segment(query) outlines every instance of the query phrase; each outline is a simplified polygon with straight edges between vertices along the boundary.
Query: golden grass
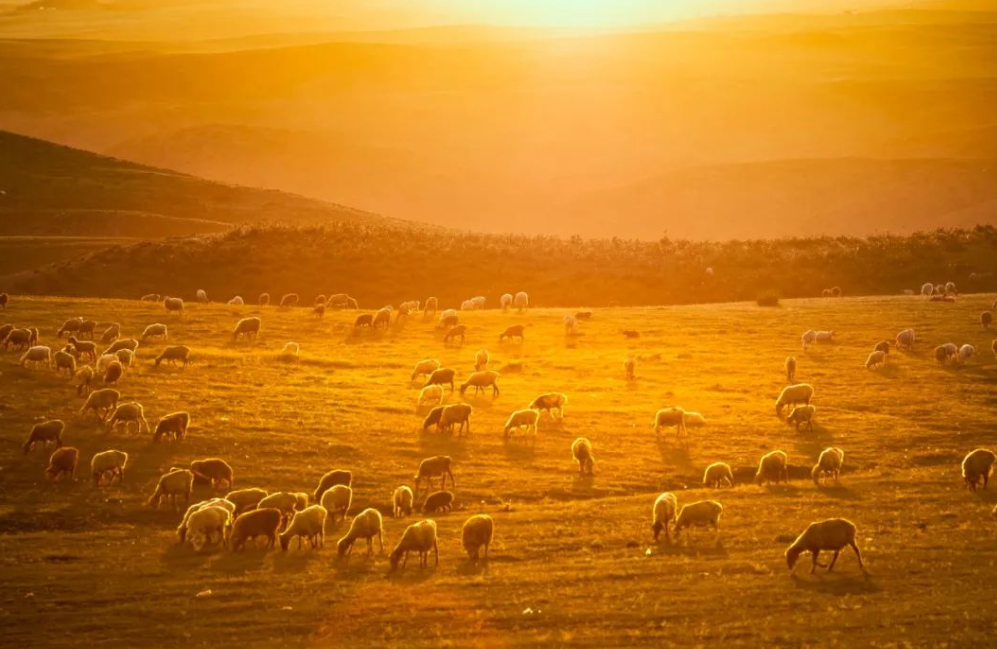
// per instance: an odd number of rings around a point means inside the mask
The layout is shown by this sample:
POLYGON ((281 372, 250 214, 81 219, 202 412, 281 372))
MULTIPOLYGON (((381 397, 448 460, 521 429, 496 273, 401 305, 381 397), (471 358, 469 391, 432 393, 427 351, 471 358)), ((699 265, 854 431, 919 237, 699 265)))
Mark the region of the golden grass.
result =
MULTIPOLYGON (((194 418, 186 443, 152 445, 151 436, 108 432, 74 414, 81 404, 64 378, 16 367, 16 354, 0 355, 0 544, 3 558, 0 614, 10 646, 194 645, 237 646, 607 646, 629 644, 828 646, 965 645, 993 634, 997 608, 992 597, 995 489, 969 494, 962 485, 958 462, 972 448, 994 445, 997 369, 977 317, 991 298, 965 295, 955 304, 933 304, 916 297, 786 300, 776 309, 751 304, 598 310, 576 339, 564 338, 560 310, 461 313, 470 331, 464 348, 445 348, 431 321, 413 318, 383 335, 351 336, 352 312, 311 319, 308 309, 262 309, 264 329, 258 342, 232 342, 230 331, 238 318, 262 312, 257 308, 189 305, 186 318, 167 317, 161 305, 127 301, 15 297, 0 321, 40 326, 45 345, 70 314, 120 322, 127 337, 153 322, 169 323, 172 343, 190 344, 196 361, 188 371, 151 367, 163 342, 140 347, 137 364, 119 385, 125 399, 141 401, 152 424, 165 413, 186 408, 194 418), (441 567, 420 572, 415 561, 402 574, 386 579, 387 559, 336 561, 331 537, 323 551, 201 552, 176 546, 177 513, 143 506, 162 470, 197 458, 222 456, 235 468, 236 486, 311 491, 322 473, 337 466, 355 471, 354 512, 371 505, 389 512, 392 489, 411 478, 419 460, 439 453, 453 456, 458 510, 438 517, 441 567), (493 368, 503 372, 499 399, 473 399, 472 434, 459 439, 421 433, 410 369, 421 358, 434 356, 466 377, 481 346, 491 350, 493 368), (833 575, 823 575, 789 578, 781 552, 811 520, 840 515, 854 520, 871 575, 863 577, 851 555, 843 555, 833 575), (674 489, 681 503, 715 497, 725 505, 720 538, 701 530, 680 544, 651 544, 650 509, 657 492, 674 489), (67 420, 66 442, 82 450, 76 484, 49 485, 42 476, 47 452, 23 456, 19 448, 34 420, 51 417, 67 420), (788 353, 799 359, 798 379, 816 385, 816 433, 798 433, 775 418, 774 407, 788 353), (501 439, 506 416, 550 389, 569 394, 564 425, 542 424, 536 442, 501 439), (489 512, 498 524, 490 563, 470 566, 460 546, 459 527, 468 515, 489 512), (650 424, 655 410, 669 404, 702 411, 711 425, 693 430, 687 449, 670 434, 657 443, 650 424), (131 453, 123 487, 93 492, 85 478, 90 456, 111 447, 131 453), (910 326, 921 339, 913 354, 892 353, 887 369, 871 373, 861 366, 873 344, 910 326), (759 488, 749 482, 759 456, 778 447, 790 454, 789 486, 759 488), (816 490, 808 475, 821 449, 833 444, 846 452, 841 487, 816 490), (930 348, 947 341, 975 343, 981 353, 961 370, 939 368, 930 348), (699 487, 702 468, 718 459, 733 465, 739 485, 716 493, 699 487), (594 479, 579 478, 568 447, 577 435, 591 439, 598 467, 594 479), (800 352, 799 335, 808 328, 836 330, 838 342, 800 352), (498 333, 512 322, 529 323, 525 344, 498 344, 498 333), (641 355, 636 383, 625 382, 622 361, 629 352, 641 355), (281 362, 276 354, 291 339, 301 344, 300 359, 281 362), (624 340, 621 329, 641 330, 638 341, 624 340)), ((388 550, 412 519, 385 521, 388 550)))

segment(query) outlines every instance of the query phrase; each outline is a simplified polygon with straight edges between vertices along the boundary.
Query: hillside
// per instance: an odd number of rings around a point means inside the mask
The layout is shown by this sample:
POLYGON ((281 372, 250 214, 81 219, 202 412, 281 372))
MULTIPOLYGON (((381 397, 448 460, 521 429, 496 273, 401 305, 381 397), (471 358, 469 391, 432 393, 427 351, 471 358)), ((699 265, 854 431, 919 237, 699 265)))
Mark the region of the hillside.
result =
POLYGON ((903 289, 917 289, 924 281, 955 281, 963 291, 993 291, 997 274, 997 227, 871 238, 819 238, 702 243, 664 239, 653 243, 623 240, 488 235, 344 223, 322 228, 257 227, 236 229, 222 234, 119 245, 41 267, 0 277, 0 290, 17 293, 133 298, 151 292, 191 297, 201 287, 218 301, 238 294, 252 302, 261 293, 298 292, 307 300, 317 294, 344 292, 359 297, 364 308, 434 295, 450 305, 475 295, 494 295, 527 289, 535 304, 544 306, 673 304, 749 300, 772 291, 784 297, 811 296, 835 284, 850 294, 897 294, 903 289))

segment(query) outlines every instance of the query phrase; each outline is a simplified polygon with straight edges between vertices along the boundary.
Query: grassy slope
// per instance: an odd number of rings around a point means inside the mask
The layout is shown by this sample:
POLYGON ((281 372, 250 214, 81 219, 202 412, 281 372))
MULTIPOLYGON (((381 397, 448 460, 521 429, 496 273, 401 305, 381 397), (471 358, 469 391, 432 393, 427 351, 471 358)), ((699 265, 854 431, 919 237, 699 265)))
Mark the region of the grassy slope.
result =
MULTIPOLYGON (((119 322, 130 336, 152 321, 169 321, 173 341, 192 345, 198 362, 186 372, 151 368, 160 344, 145 346, 120 387, 126 399, 142 401, 151 420, 182 407, 194 415, 190 438, 181 446, 152 446, 146 435, 107 433, 74 417, 79 404, 70 387, 47 372, 17 369, 13 355, 0 356, 0 528, 5 586, 0 601, 8 642, 38 646, 120 645, 130 641, 251 647, 274 644, 333 646, 560 645, 596 646, 655 643, 800 646, 971 643, 992 632, 996 609, 991 597, 994 489, 971 496, 961 486, 958 464, 965 451, 993 444, 995 366, 976 318, 992 297, 967 295, 955 304, 932 304, 917 298, 799 300, 771 310, 748 305, 599 310, 573 344, 563 338, 558 310, 534 310, 523 316, 489 311, 462 315, 471 330, 464 349, 445 349, 430 323, 415 319, 383 336, 350 338, 351 314, 332 314, 317 322, 304 310, 266 310, 260 342, 232 344, 228 333, 235 320, 258 309, 193 305, 184 320, 167 319, 159 306, 134 302, 16 298, 1 319, 40 326, 45 341, 70 313, 119 322), (443 452, 454 457, 459 512, 439 517, 441 567, 385 579, 386 559, 337 563, 330 547, 320 551, 197 554, 174 545, 177 514, 143 507, 161 469, 200 457, 223 456, 235 466, 237 485, 310 491, 319 475, 332 467, 350 467, 356 474, 354 507, 387 506, 393 487, 409 479, 420 458, 443 452), (467 375, 476 349, 490 347, 495 369, 521 362, 521 371, 504 370, 498 401, 474 400, 473 435, 459 440, 419 434, 408 377, 414 361, 432 355, 467 375), (68 443, 80 448, 85 463, 94 452, 115 446, 132 454, 125 487, 95 494, 85 483, 46 485, 41 478, 45 453, 23 457, 18 448, 34 419, 66 418, 68 443), (786 541, 813 520, 839 514, 855 520, 872 575, 862 579, 851 556, 843 556, 838 574, 789 580, 781 557, 786 541), (650 547, 649 515, 653 497, 663 489, 676 489, 681 503, 714 496, 726 505, 720 541, 702 532, 686 545, 650 547), (800 359, 799 378, 816 385, 819 425, 815 434, 798 434, 775 420, 771 404, 782 384, 782 359, 793 352, 800 359), (778 447, 790 453, 793 482, 768 489, 745 484, 716 494, 696 486, 703 467, 714 460, 729 461, 743 483, 760 454, 778 447), (550 388, 570 396, 564 425, 543 427, 535 445, 501 442, 501 424, 509 412, 550 388), (669 403, 700 410, 712 421, 683 450, 673 439, 657 444, 648 426, 654 410, 669 403), (491 564, 478 570, 463 560, 457 532, 466 514, 493 513, 498 526, 491 564), (913 325, 922 341, 911 355, 894 354, 889 369, 870 374, 860 365, 873 342, 913 325), (846 468, 840 488, 818 490, 803 476, 822 448, 833 444, 846 450, 846 468), (983 353, 962 371, 944 370, 931 361, 930 347, 949 340, 975 343, 983 353), (579 434, 593 440, 599 471, 593 480, 578 480, 567 446, 579 434), (809 327, 837 330, 839 343, 799 353, 798 334, 809 327), (525 345, 496 345, 496 333, 513 321, 530 323, 525 345), (643 354, 635 385, 623 381, 621 362, 628 350, 643 354), (278 362, 274 355, 288 339, 303 345, 298 362, 278 362), (644 332, 639 343, 626 343, 617 331, 633 327, 644 332)), ((408 521, 386 521, 386 537, 391 545, 408 521)))

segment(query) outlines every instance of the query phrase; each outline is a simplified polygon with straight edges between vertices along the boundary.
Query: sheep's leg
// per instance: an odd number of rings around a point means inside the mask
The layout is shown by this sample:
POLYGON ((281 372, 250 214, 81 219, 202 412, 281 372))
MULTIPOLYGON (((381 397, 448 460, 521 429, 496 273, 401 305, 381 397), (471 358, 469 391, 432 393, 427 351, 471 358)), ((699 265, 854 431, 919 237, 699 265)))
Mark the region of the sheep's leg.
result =
POLYGON ((858 560, 860 569, 865 573, 865 570, 860 550, 853 540, 849 544, 854 551, 858 560))
POLYGON ((407 563, 407 560, 409 555, 409 551, 405 551, 403 556, 403 560, 402 567, 404 569, 407 563))
POLYGON ((814 550, 811 552, 812 562, 812 566, 809 574, 814 574, 816 567, 820 566, 824 568, 823 564, 819 563, 818 559, 820 551, 818 550, 814 550))
POLYGON ((831 561, 827 569, 828 574, 832 571, 835 564, 838 558, 840 553, 840 549, 836 549, 838 550, 834 550, 833 556, 831 561))

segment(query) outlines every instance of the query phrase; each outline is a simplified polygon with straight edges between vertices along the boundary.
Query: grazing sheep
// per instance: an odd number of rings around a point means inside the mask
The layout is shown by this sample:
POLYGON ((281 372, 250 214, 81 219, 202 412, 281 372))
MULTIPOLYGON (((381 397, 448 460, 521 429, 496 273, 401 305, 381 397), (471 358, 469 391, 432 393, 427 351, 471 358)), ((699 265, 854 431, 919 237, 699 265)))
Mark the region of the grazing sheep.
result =
POLYGON ((985 311, 981 313, 980 318, 981 325, 984 330, 988 330, 989 329, 993 319, 992 313, 989 311, 985 311))
POLYGON ((563 316, 563 323, 566 336, 570 336, 576 333, 577 324, 577 320, 574 316, 568 315, 563 316))
POLYGON ((110 474, 108 485, 112 484, 116 476, 120 485, 123 481, 123 474, 128 458, 128 453, 117 450, 108 450, 96 454, 92 457, 91 464, 91 471, 95 488, 100 487, 105 477, 110 474))
POLYGON ((486 349, 482 349, 475 353, 475 363, 474 367, 476 372, 485 371, 490 361, 490 354, 486 349))
POLYGON ((633 330, 622 330, 621 332, 625 338, 630 339, 636 339, 641 337, 639 331, 633 330))
POLYGON ((287 342, 280 353, 280 356, 287 357, 294 357, 298 356, 300 348, 299 344, 295 342, 287 342))
POLYGON ((813 344, 816 342, 816 338, 817 332, 813 330, 808 330, 803 334, 801 338, 802 344, 802 348, 805 352, 813 344))
POLYGON ((219 458, 207 458, 209 459, 191 461, 190 469, 196 478, 209 481, 212 489, 220 489, 223 482, 226 489, 231 489, 234 485, 234 477, 232 467, 226 462, 219 458))
POLYGON ((931 282, 923 284, 920 291, 922 296, 929 296, 933 294, 934 290, 934 286, 931 282))
POLYGON ((595 462, 591 442, 585 438, 579 437, 572 443, 571 447, 572 455, 578 464, 580 475, 594 475, 594 466, 595 462))
POLYGON ((258 317, 250 317, 239 320, 233 332, 233 340, 237 339, 241 334, 245 340, 251 336, 255 338, 258 337, 261 326, 261 319, 258 317))
POLYGON ((782 417, 782 409, 787 406, 791 406, 799 404, 809 405, 814 395, 814 387, 808 384, 796 384, 785 387, 781 392, 777 400, 775 408, 778 417, 782 417))
POLYGON ((477 371, 472 374, 461 384, 460 393, 463 397, 468 387, 474 387, 476 396, 481 391, 489 387, 492 387, 492 399, 496 398, 500 393, 499 388, 497 384, 498 372, 489 370, 477 371))
POLYGON ((80 318, 71 318, 66 320, 62 326, 57 332, 57 338, 61 338, 63 334, 80 332, 79 331, 84 321, 80 318))
POLYGON ((313 307, 312 312, 312 316, 319 319, 323 318, 327 307, 323 304, 318 304, 313 307))
POLYGON ((68 340, 69 343, 75 351, 75 352, 81 359, 85 357, 95 361, 97 357, 97 348, 96 343, 89 341, 80 341, 74 336, 70 336, 68 340))
POLYGON ((500 305, 504 313, 506 312, 511 308, 513 304, 513 296, 507 292, 500 297, 500 305))
POLYGON ((934 348, 934 358, 940 365, 944 365, 948 363, 953 356, 953 354, 947 346, 948 345, 941 345, 934 348))
POLYGON ((231 306, 243 306, 245 303, 244 299, 241 296, 237 295, 228 300, 227 304, 231 306))
POLYGON ((209 301, 205 290, 199 288, 196 292, 196 301, 205 304, 209 301))
POLYGON ((475 307, 472 301, 468 299, 461 302, 460 310, 462 311, 469 310, 473 310, 475 307))
POLYGON ((335 522, 337 516, 345 521, 350 507, 352 503, 353 491, 351 487, 344 485, 335 485, 322 494, 320 504, 328 513, 328 521, 331 523, 335 522))
POLYGON ((293 518, 287 528, 279 537, 282 551, 287 551, 291 538, 298 537, 298 549, 301 549, 303 537, 309 541, 313 549, 322 547, 324 543, 325 524, 327 517, 327 510, 321 505, 313 505, 303 510, 295 513, 293 518))
POLYGON ((889 341, 884 340, 876 344, 873 351, 880 351, 888 355, 890 351, 891 345, 889 341))
POLYGON ((119 360, 115 359, 108 362, 105 368, 103 379, 103 382, 108 385, 116 385, 123 374, 123 365, 119 360))
POLYGON ((843 463, 844 453, 841 449, 833 447, 828 447, 821 452, 817 463, 813 468, 811 474, 815 485, 819 485, 822 479, 826 483, 828 477, 833 477, 835 484, 839 484, 839 478, 841 467, 843 463))
POLYGON ((425 303, 424 314, 426 316, 435 315, 438 309, 438 297, 428 297, 425 303))
POLYGON ((447 329, 458 324, 458 320, 459 320, 457 311, 453 309, 448 309, 440 313, 439 320, 436 329, 447 329))
POLYGON ((477 514, 467 518, 462 527, 462 544, 470 559, 474 562, 480 561, 480 548, 484 547, 484 559, 488 558, 489 547, 494 535, 494 520, 488 514, 477 514))
POLYGON ((354 322, 354 329, 358 330, 364 327, 372 330, 373 322, 373 314, 362 314, 357 316, 354 322))
POLYGON ((57 448, 62 447, 62 434, 65 429, 65 423, 60 420, 49 420, 36 424, 32 427, 27 440, 22 447, 24 454, 28 454, 37 443, 41 443, 42 447, 46 448, 49 441, 55 442, 57 448))
POLYGON ((178 362, 182 363, 182 367, 185 369, 190 365, 190 347, 183 345, 167 346, 155 359, 155 366, 158 367, 164 360, 170 365, 175 367, 178 362))
POLYGON ((511 340, 518 338, 520 342, 524 342, 524 333, 526 325, 513 325, 506 328, 500 335, 499 339, 500 343, 507 339, 511 340))
POLYGON ((485 309, 487 300, 484 296, 475 296, 470 299, 471 305, 472 303, 472 308, 478 310, 485 309))
POLYGON ((257 509, 278 509, 282 514, 282 527, 288 523, 295 512, 305 509, 308 505, 308 497, 306 493, 284 492, 283 491, 271 494, 260 500, 257 505, 257 509))
POLYGON ((87 336, 91 341, 93 338, 95 329, 97 324, 94 320, 83 318, 81 321, 81 325, 79 331, 80 337, 87 336))
POLYGON ((189 536, 192 545, 198 550, 208 543, 213 543, 215 534, 219 535, 217 540, 224 545, 227 539, 227 533, 232 523, 230 510, 216 505, 209 505, 200 508, 189 514, 184 522, 184 536, 189 536), (197 543, 202 538, 203 542, 197 543))
POLYGON ((337 485, 352 486, 353 475, 352 471, 346 470, 335 469, 328 472, 321 477, 317 487, 313 494, 313 502, 320 502, 323 495, 326 491, 337 485))
POLYGON ((975 353, 975 346, 968 344, 964 344, 959 348, 958 353, 958 359, 960 363, 964 363, 968 361, 975 353))
POLYGON ((140 337, 140 342, 143 343, 150 338, 156 337, 164 340, 168 340, 168 333, 166 324, 155 323, 147 326, 140 337))
POLYGON ((299 300, 299 295, 296 293, 289 293, 284 295, 283 295, 279 303, 280 307, 288 308, 296 306, 299 300))
POLYGON ((422 388, 417 403, 417 408, 428 404, 436 406, 441 405, 444 397, 444 390, 442 386, 438 385, 429 385, 422 388))
POLYGON ((48 346, 36 345, 28 349, 21 357, 19 363, 20 367, 26 367, 27 363, 31 363, 35 365, 42 363, 47 367, 52 365, 52 354, 51 350, 48 346))
POLYGON ((529 408, 541 412, 546 410, 551 417, 563 420, 564 414, 564 407, 567 401, 566 395, 559 393, 546 393, 535 398, 531 403, 529 408), (557 411, 556 418, 553 412, 557 411))
POLYGON ((139 301, 155 302, 159 302, 162 298, 161 294, 149 293, 151 294, 146 294, 141 297, 139 301))
POLYGON ((467 433, 471 433, 469 418, 472 413, 472 409, 470 405, 461 403, 444 406, 437 425, 439 430, 451 433, 454 425, 458 425, 458 435, 462 435, 466 428, 467 433))
POLYGON ((142 405, 136 402, 130 402, 119 405, 106 423, 108 429, 112 431, 119 425, 124 424, 126 434, 131 424, 135 423, 137 427, 137 432, 141 433, 144 426, 146 433, 150 432, 150 427, 144 415, 144 409, 142 405))
POLYGON ((53 362, 56 374, 60 374, 64 369, 70 378, 75 375, 77 367, 76 366, 76 359, 70 352, 63 350, 58 350, 53 357, 53 362))
POLYGON ((122 349, 117 351, 115 355, 119 362, 125 367, 130 367, 132 363, 133 357, 134 355, 132 351, 127 349, 122 349))
POLYGON ((392 502, 393 500, 393 518, 411 515, 413 510, 414 495, 412 489, 405 485, 400 485, 393 493, 392 502))
POLYGON ((727 463, 721 462, 717 462, 708 466, 704 473, 703 482, 704 486, 718 489, 722 487, 725 481, 729 487, 734 487, 734 480, 731 468, 727 463))
POLYGON ((992 471, 994 462, 997 457, 992 451, 982 448, 978 448, 966 455, 962 463, 962 475, 966 483, 967 487, 970 491, 976 491, 979 482, 982 478, 983 484, 983 489, 987 488, 989 477, 992 471))
POLYGON ((664 531, 666 540, 670 539, 668 528, 670 523, 674 523, 678 507, 676 496, 668 491, 659 495, 656 499, 653 506, 652 528, 654 535, 654 541, 657 542, 662 530, 664 531))
POLYGON ((762 457, 759 463, 755 478, 755 483, 761 485, 767 482, 777 484, 782 481, 788 482, 788 457, 786 453, 780 450, 776 450, 766 454, 762 457))
POLYGON ((797 431, 800 431, 801 425, 805 424, 808 431, 813 431, 813 421, 816 411, 816 407, 811 405, 797 406, 792 409, 786 420, 787 425, 795 425, 797 431))
POLYGON ((681 531, 686 528, 711 526, 719 536, 719 521, 723 508, 720 502, 707 500, 691 503, 683 506, 679 512, 675 524, 675 536, 677 540, 681 531))
POLYGON ((10 332, 15 329, 14 325, 10 324, 5 324, 0 327, 0 342, 4 341, 10 332))
POLYGON ((90 394, 92 384, 94 377, 94 372, 93 368, 87 365, 77 370, 73 378, 73 383, 76 388, 77 396, 86 396, 90 394))
POLYGON ((375 331, 380 327, 386 331, 390 328, 391 311, 385 308, 382 308, 375 313, 371 325, 371 329, 375 331))
POLYGON ((184 301, 180 298, 166 297, 163 303, 167 313, 178 312, 181 318, 184 316, 184 301))
POLYGON ((625 359, 624 364, 625 375, 627 381, 633 381, 636 379, 635 372, 637 362, 635 357, 632 354, 625 359))
POLYGON ((822 342, 833 342, 833 338, 835 333, 834 331, 817 331, 815 334, 815 341, 819 343, 822 342))
POLYGON ((184 496, 185 501, 184 506, 188 507, 192 492, 194 479, 194 475, 191 471, 183 469, 173 469, 160 477, 155 491, 146 504, 159 508, 164 498, 168 498, 173 508, 176 509, 176 498, 180 495, 184 496))
POLYGON ((263 536, 268 540, 267 548, 273 548, 277 540, 277 533, 283 519, 281 511, 270 508, 262 509, 248 511, 238 516, 233 524, 230 538, 230 542, 233 552, 243 549, 248 541, 263 536))
POLYGON ((384 553, 383 538, 383 521, 380 511, 369 507, 352 519, 350 528, 346 535, 339 539, 337 543, 337 553, 340 558, 351 554, 353 545, 357 539, 365 539, 367 543, 367 556, 370 557, 373 553, 373 537, 377 537, 380 547, 380 551, 384 553))
POLYGON ((52 454, 49 459, 49 463, 45 471, 48 479, 53 482, 59 480, 63 474, 68 474, 70 481, 75 481, 75 471, 77 466, 79 455, 78 449, 71 447, 58 447, 52 454))
POLYGON ((438 491, 429 495, 424 502, 422 508, 422 513, 452 512, 454 495, 451 491, 438 491))
MULTIPOLYGON (((433 407, 424 419, 422 428, 423 432, 427 432, 430 427, 435 426, 439 429, 440 422, 444 409, 445 411, 446 406, 440 405, 439 406, 433 407)), ((423 389, 433 388, 440 388, 440 386, 429 386, 423 389)))
POLYGON ((957 291, 955 282, 950 281, 945 284, 944 290, 946 294, 957 295, 957 291))
POLYGON ((446 483, 446 478, 449 476, 452 488, 455 488, 455 480, 451 468, 451 458, 448 456, 434 456, 421 461, 414 477, 415 483, 415 493, 418 493, 420 484, 425 480, 429 488, 433 489, 433 478, 440 477, 441 481, 440 486, 440 490, 444 490, 446 483))
MULTIPOLYGON (((219 508, 226 512, 229 516, 228 524, 230 525, 231 519, 236 513, 236 508, 235 504, 228 500, 223 498, 212 498, 190 505, 187 509, 180 524, 176 530, 179 542, 183 544, 186 540, 188 532, 188 525, 192 516, 198 511, 209 508, 219 508)), ((223 534, 222 537, 224 541, 224 530, 222 530, 223 534)))
POLYGON ((102 421, 114 410, 120 398, 120 394, 117 390, 110 388, 103 388, 90 393, 78 414, 83 418, 88 410, 93 410, 95 417, 102 421), (101 411, 104 411, 102 416, 101 411))
POLYGON ((519 430, 525 427, 527 434, 533 433, 535 435, 537 431, 537 424, 539 420, 539 411, 531 409, 514 411, 507 420, 504 427, 504 437, 508 438, 513 430, 519 430))
POLYGON ((444 344, 449 344, 456 339, 459 338, 460 342, 460 346, 464 344, 466 335, 466 326, 461 323, 450 328, 443 337, 444 344))
POLYGON ((23 351, 31 346, 32 342, 37 338, 33 330, 29 328, 12 328, 7 334, 3 342, 4 351, 6 351, 11 347, 17 346, 17 351, 23 351))
POLYGON ((884 365, 887 363, 887 353, 877 350, 870 353, 865 363, 866 369, 874 369, 884 365))
POLYGON ((520 311, 526 310, 529 306, 529 297, 527 293, 522 291, 517 293, 514 297, 514 305, 517 310, 520 311))
POLYGON ((235 509, 233 513, 236 515, 248 510, 255 509, 262 500, 268 496, 268 491, 258 488, 248 488, 229 492, 224 498, 235 505, 235 509))
POLYGON ((410 552, 414 551, 419 553, 420 561, 420 568, 428 567, 428 555, 431 550, 435 552, 435 565, 439 566, 439 557, 437 541, 437 527, 435 521, 427 519, 412 524, 406 528, 401 538, 389 556, 390 572, 397 570, 400 560, 404 570, 410 552))
POLYGON ((912 350, 916 339, 915 333, 913 329, 907 329, 898 333, 895 338, 895 346, 897 350, 912 350))
POLYGON ((451 388, 451 394, 455 388, 455 380, 456 370, 448 368, 440 368, 431 373, 424 387, 432 385, 439 385, 441 386, 449 384, 451 388))
POLYGON ((258 305, 262 307, 266 307, 270 304, 271 298, 269 293, 261 293, 258 299, 258 305))
POLYGON ((139 345, 139 341, 132 339, 118 339, 111 344, 108 348, 103 351, 101 355, 113 355, 123 349, 128 349, 134 353, 137 349, 139 345))
POLYGON ((686 413, 681 407, 669 407, 657 411, 654 420, 654 431, 657 436, 663 427, 675 427, 678 435, 682 436, 686 434, 686 413))
POLYGON ((819 553, 824 550, 833 551, 833 558, 826 571, 831 572, 837 560, 841 550, 846 546, 850 546, 854 551, 859 562, 860 569, 865 572, 860 550, 855 541, 856 529, 855 525, 846 519, 834 518, 822 521, 811 523, 786 551, 785 555, 789 569, 793 572, 799 556, 804 552, 811 552, 812 566, 809 573, 813 574, 817 566, 825 567, 818 562, 819 553))
POLYGON ((430 375, 436 370, 440 368, 441 364, 437 359, 424 359, 417 363, 414 368, 411 377, 412 382, 425 375, 430 375))

